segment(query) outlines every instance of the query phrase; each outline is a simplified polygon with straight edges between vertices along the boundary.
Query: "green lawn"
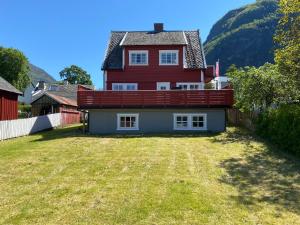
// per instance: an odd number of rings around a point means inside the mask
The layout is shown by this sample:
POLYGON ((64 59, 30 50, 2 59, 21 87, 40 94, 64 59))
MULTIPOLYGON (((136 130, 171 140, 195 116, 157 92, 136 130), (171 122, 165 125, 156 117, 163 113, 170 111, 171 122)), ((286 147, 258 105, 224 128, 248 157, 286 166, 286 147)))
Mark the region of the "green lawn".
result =
POLYGON ((26 137, 0 142, 0 224, 200 224, 300 224, 300 160, 274 150, 245 132, 231 127, 226 133, 217 135, 179 136, 164 135, 156 136, 82 136, 77 127, 72 127, 42 133, 26 137))

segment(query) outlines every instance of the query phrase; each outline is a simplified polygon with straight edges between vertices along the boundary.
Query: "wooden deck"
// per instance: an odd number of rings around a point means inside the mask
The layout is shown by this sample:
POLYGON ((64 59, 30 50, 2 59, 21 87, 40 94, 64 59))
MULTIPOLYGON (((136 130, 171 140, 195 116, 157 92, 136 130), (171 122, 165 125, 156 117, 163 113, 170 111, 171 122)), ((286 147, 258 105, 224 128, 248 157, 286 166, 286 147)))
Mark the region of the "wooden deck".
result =
POLYGON ((233 104, 233 90, 204 90, 186 91, 180 90, 160 91, 152 90, 146 91, 142 90, 136 91, 98 91, 80 90, 78 93, 78 108, 81 109, 113 108, 148 108, 175 107, 231 107, 233 104))

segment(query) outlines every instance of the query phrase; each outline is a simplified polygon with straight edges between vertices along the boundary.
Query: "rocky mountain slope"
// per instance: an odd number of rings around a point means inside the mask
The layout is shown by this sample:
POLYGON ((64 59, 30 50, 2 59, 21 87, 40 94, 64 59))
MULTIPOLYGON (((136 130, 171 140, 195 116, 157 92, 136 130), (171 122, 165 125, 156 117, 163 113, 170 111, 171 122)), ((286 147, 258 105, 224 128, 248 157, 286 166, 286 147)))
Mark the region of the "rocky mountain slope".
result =
POLYGON ((221 73, 224 74, 230 65, 235 63, 238 67, 247 66, 260 66, 267 62, 273 63, 274 49, 274 45, 273 36, 275 32, 279 16, 277 12, 278 6, 277 0, 257 0, 255 3, 230 11, 213 26, 204 45, 207 62, 208 65, 213 64, 219 59, 220 61, 221 73))
POLYGON ((50 75, 47 72, 40 68, 32 64, 29 65, 30 69, 29 77, 30 77, 33 84, 35 84, 39 81, 44 81, 48 83, 56 82, 56 80, 50 75))

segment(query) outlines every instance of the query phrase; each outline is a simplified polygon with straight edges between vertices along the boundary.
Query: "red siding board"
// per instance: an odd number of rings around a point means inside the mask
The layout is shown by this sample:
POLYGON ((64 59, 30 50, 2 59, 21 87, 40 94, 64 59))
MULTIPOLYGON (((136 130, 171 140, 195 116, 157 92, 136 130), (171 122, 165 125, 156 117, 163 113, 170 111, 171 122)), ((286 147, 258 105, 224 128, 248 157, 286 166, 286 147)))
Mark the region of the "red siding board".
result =
POLYGON ((0 121, 3 120, 10 120, 17 119, 18 117, 18 94, 9 92, 3 91, 0 90, 0 121))
POLYGON ((63 110, 61 111, 62 115, 62 124, 65 125, 69 124, 80 123, 80 117, 81 113, 79 111, 69 110, 63 110))

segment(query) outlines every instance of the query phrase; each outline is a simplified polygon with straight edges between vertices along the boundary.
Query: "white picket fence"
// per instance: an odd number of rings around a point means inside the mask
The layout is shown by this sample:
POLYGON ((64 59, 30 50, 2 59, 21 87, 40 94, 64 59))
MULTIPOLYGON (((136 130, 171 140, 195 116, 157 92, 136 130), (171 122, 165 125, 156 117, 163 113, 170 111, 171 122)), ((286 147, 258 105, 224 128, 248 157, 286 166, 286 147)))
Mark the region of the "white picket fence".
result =
POLYGON ((23 119, 0 121, 0 140, 3 140, 16 137, 28 135, 34 133, 61 125, 61 113, 55 113, 57 114, 52 114, 41 116, 23 119))

